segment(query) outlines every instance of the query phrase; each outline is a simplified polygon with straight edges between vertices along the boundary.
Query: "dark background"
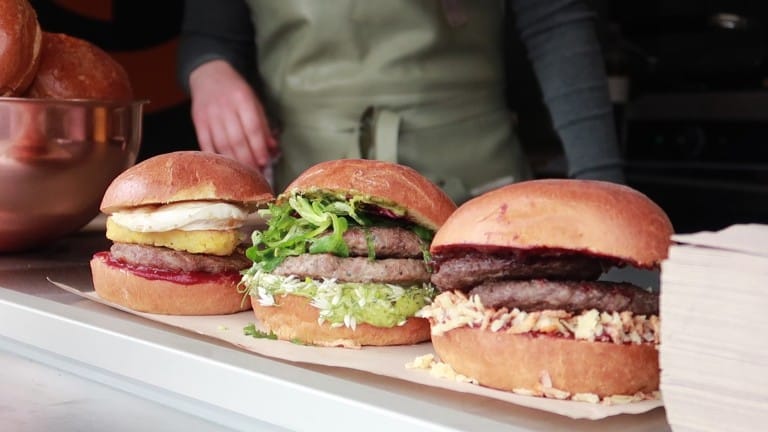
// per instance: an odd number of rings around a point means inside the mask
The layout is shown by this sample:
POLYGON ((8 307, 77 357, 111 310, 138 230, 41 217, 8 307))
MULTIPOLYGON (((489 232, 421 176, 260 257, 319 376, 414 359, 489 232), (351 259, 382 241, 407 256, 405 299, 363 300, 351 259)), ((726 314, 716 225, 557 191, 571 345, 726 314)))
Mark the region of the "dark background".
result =
MULTIPOLYGON (((596 14, 596 26, 606 61, 606 69, 613 83, 622 83, 627 92, 612 91, 618 132, 624 156, 629 185, 649 195, 668 212, 678 233, 719 228, 735 223, 749 222, 768 223, 768 23, 768 4, 765 0, 735 1, 656 0, 636 1, 589 0, 596 14)), ((175 56, 183 9, 183 0, 148 1, 144 0, 31 0, 44 31, 63 32, 92 41, 109 52, 125 66, 131 76, 137 98, 148 99, 140 160, 167 151, 196 148, 188 100, 175 79, 175 56)), ((519 131, 539 177, 564 176, 563 154, 522 48, 510 30, 510 103, 515 110, 519 131)))
MULTIPOLYGON (((670 216, 677 232, 718 229, 734 223, 768 223, 768 4, 765 0, 735 1, 659 0, 637 1, 591 0, 590 4, 597 14, 596 26, 602 46, 610 81, 626 84, 627 92, 612 92, 620 142, 626 162, 626 172, 629 185, 647 194, 664 208, 670 216)), ((524 73, 516 75, 510 92, 519 117, 519 130, 540 176, 564 176, 564 166, 558 140, 548 127, 549 119, 540 99, 532 72, 521 62, 515 65, 524 73)))

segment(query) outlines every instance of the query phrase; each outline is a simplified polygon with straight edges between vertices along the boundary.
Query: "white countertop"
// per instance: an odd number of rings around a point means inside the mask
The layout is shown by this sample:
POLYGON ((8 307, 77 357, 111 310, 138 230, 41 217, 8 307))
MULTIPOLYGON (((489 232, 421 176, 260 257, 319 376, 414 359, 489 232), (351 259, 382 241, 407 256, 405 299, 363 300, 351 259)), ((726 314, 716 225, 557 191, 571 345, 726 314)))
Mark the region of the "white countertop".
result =
POLYGON ((54 430, 58 432, 107 431, 114 432, 157 431, 214 432, 233 430, 221 425, 138 396, 32 360, 17 353, 19 347, 5 342, 0 344, 0 421, 4 431, 27 432, 46 432, 54 430))
POLYGON ((54 244, 36 253, 0 256, 0 429, 17 431, 164 430, 205 431, 250 430, 328 430, 341 431, 407 430, 560 431, 594 431, 661 432, 670 430, 662 408, 638 415, 620 415, 597 421, 573 419, 486 398, 413 384, 349 369, 314 366, 274 360, 100 305, 59 289, 47 281, 46 277, 89 281, 87 261, 92 253, 107 246, 102 236, 86 233, 54 244))

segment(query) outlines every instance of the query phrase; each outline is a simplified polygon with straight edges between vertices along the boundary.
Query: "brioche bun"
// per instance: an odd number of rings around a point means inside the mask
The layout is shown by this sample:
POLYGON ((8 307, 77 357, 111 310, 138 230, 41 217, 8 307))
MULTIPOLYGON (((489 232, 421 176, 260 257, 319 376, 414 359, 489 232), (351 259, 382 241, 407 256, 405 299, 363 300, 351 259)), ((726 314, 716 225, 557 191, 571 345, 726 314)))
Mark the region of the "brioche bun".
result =
POLYGON ((294 190, 303 193, 327 192, 333 193, 370 196, 406 208, 408 212, 406 218, 432 230, 437 230, 455 209, 455 204, 440 188, 412 168, 391 162, 363 159, 340 159, 318 163, 307 169, 288 185, 285 192, 277 200, 286 199, 294 190))
POLYGON ((318 309, 312 306, 308 298, 294 295, 286 295, 275 298, 275 306, 261 306, 256 298, 252 296, 251 301, 254 312, 260 322, 281 340, 297 340, 311 345, 356 347, 365 345, 380 346, 414 344, 429 340, 430 336, 429 322, 425 319, 412 317, 408 319, 404 325, 387 328, 374 326, 366 324, 358 324, 354 330, 347 327, 333 327, 328 323, 318 324, 319 313, 318 309))
POLYGON ((28 0, 0 0, 0 38, 3 42, 0 47, 0 96, 19 96, 24 93, 32 81, 38 69, 41 53, 42 32, 35 12, 28 0))
POLYGON ((431 250, 435 254, 448 247, 481 246, 534 250, 543 248, 575 251, 616 259, 639 268, 655 268, 667 255, 670 238, 673 233, 672 225, 665 212, 645 195, 629 187, 613 183, 591 180, 547 179, 515 183, 489 192, 464 203, 444 224, 433 239, 431 250))
POLYGON ((282 250, 291 250, 291 256, 279 255, 262 242, 264 249, 273 256, 255 254, 254 265, 244 276, 244 283, 252 297, 254 314, 267 330, 274 332, 280 339, 299 340, 310 344, 352 346, 413 344, 429 340, 429 322, 412 315, 434 297, 434 290, 429 281, 430 273, 425 257, 432 234, 448 217, 457 206, 440 188, 411 168, 391 162, 359 159, 341 159, 319 163, 310 167, 292 182, 269 209, 272 215, 261 238, 281 238, 282 250), (314 239, 333 238, 336 233, 343 238, 334 245, 348 246, 349 250, 327 247, 314 239), (330 226, 315 221, 336 218, 330 226), (328 321, 317 323, 321 315, 328 321))
POLYGON ((34 80, 26 93, 26 97, 53 99, 88 99, 125 101, 134 98, 129 76, 122 66, 107 53, 92 43, 66 34, 43 32, 40 62, 34 80))
MULTIPOLYGON (((152 157, 126 170, 112 181, 103 198, 101 208, 103 212, 109 214, 107 234, 116 243, 138 248, 144 253, 121 255, 114 246, 109 252, 99 252, 90 260, 95 291, 102 298, 131 309, 158 314, 193 315, 227 314, 250 309, 250 302, 238 290, 243 264, 248 265, 243 250, 236 245, 232 253, 227 255, 217 249, 217 239, 213 234, 220 234, 219 239, 233 237, 236 241, 242 238, 240 215, 214 228, 206 227, 191 231, 176 227, 155 231, 133 231, 127 226, 121 226, 120 232, 110 228, 117 211, 129 211, 140 206, 162 205, 186 201, 205 200, 213 203, 228 202, 238 207, 245 207, 251 211, 273 199, 272 189, 259 172, 224 156, 196 151, 180 151, 152 157), (200 247, 195 249, 188 247, 189 238, 200 239, 200 247), (185 235, 190 233, 203 233, 199 236, 185 235)), ((172 222, 189 222, 187 212, 181 212, 173 216, 164 216, 172 222)), ((143 215, 150 216, 154 208, 137 210, 143 215)))
POLYGON ((165 204, 184 201, 209 200, 232 202, 242 204, 252 210, 272 198, 271 187, 259 172, 232 159, 218 154, 198 151, 179 151, 159 155, 143 161, 128 169, 115 178, 106 191, 101 203, 101 211, 108 214, 120 209, 146 205, 165 204))
POLYGON ((617 344, 606 342, 593 342, 542 335, 504 333, 477 328, 461 327, 446 332, 441 335, 432 335, 433 346, 442 361, 450 365, 456 372, 475 379, 482 385, 508 391, 519 389, 541 391, 544 373, 551 379, 551 388, 572 393, 590 393, 602 398, 617 395, 633 395, 640 392, 649 394, 659 388, 659 361, 656 346, 650 343, 636 344, 617 344))
MULTIPOLYGON (((430 318, 432 340, 437 355, 459 373, 475 379, 482 385, 509 391, 518 390, 541 392, 544 386, 572 394, 587 393, 604 398, 617 395, 649 394, 659 389, 658 336, 659 326, 658 312, 639 312, 612 309, 608 302, 593 306, 574 306, 589 295, 602 300, 616 294, 616 282, 568 279, 571 273, 516 276, 509 263, 504 271, 456 291, 445 289, 420 315, 430 318), (555 314, 542 329, 522 324, 535 312, 555 314), (480 297, 488 294, 494 286, 497 304, 489 298, 486 306, 480 297), (515 284, 527 278, 547 282, 537 285, 515 284), (547 292, 535 286, 557 286, 547 292), (587 294, 587 284, 599 291, 587 294), (616 317, 604 323, 603 316, 616 317)), ((657 268, 667 254, 674 229, 665 212, 642 193, 623 185, 591 180, 548 179, 527 181, 502 187, 477 197, 461 205, 434 236, 431 249, 437 274, 448 270, 447 260, 461 260, 471 252, 477 261, 503 258, 522 263, 543 262, 576 256, 606 264, 628 265, 648 269, 657 268)), ((628 283, 624 290, 644 290, 628 283)), ((647 296, 658 301, 658 295, 645 292, 647 296)), ((481 270, 472 266, 474 274, 481 270)))
POLYGON ((101 298, 136 311, 159 314, 182 315, 217 315, 234 313, 251 309, 248 300, 238 291, 239 274, 226 275, 203 282, 182 284, 160 279, 147 279, 136 274, 124 267, 110 265, 103 255, 96 255, 91 259, 90 264, 95 291, 101 298))

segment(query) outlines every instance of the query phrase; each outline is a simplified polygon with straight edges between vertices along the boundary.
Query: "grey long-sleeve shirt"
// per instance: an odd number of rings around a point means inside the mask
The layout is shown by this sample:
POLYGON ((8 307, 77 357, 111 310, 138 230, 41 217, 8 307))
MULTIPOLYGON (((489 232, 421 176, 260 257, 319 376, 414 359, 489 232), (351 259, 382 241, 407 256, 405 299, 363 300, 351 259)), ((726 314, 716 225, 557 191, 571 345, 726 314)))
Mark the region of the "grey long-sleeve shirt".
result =
MULTIPOLYGON (((592 24, 592 14, 583 2, 572 0, 510 0, 506 3, 515 19, 514 24, 526 49, 542 91, 544 101, 551 115, 554 127, 562 143, 568 164, 568 175, 575 178, 591 178, 623 182, 622 164, 616 141, 611 105, 609 101, 601 53, 592 24)), ((255 35, 249 8, 243 1, 231 0, 216 2, 216 8, 207 0, 186 0, 184 25, 179 54, 179 80, 187 87, 189 75, 197 66, 214 59, 225 59, 246 77, 253 79, 258 76, 255 72, 255 35)))

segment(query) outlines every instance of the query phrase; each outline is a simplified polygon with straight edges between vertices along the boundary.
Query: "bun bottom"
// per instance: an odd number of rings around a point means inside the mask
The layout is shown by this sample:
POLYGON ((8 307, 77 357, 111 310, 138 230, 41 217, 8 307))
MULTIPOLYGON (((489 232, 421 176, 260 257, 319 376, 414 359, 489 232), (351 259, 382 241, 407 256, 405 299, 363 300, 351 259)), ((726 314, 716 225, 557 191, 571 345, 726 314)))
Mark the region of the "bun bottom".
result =
POLYGON ((541 391, 551 382, 551 388, 572 393, 589 393, 604 397, 619 395, 633 395, 639 392, 650 393, 659 389, 659 368, 658 351, 654 344, 616 344, 608 342, 591 342, 557 337, 495 332, 475 328, 461 327, 431 337, 435 351, 443 362, 449 364, 456 372, 477 380, 480 385, 508 391, 519 389, 541 391))
POLYGON ((165 280, 150 280, 137 275, 126 269, 110 265, 101 258, 95 256, 90 262, 95 291, 103 299, 136 311, 170 315, 223 315, 249 310, 250 304, 237 289, 237 284, 225 278, 218 282, 206 282, 194 284, 179 284, 165 280))
POLYGON ((426 319, 413 317, 408 319, 404 325, 389 328, 372 326, 368 324, 358 324, 354 330, 345 326, 339 327, 333 327, 328 323, 318 324, 319 310, 311 305, 309 299, 300 296, 290 295, 275 297, 275 306, 261 306, 256 298, 250 297, 254 313, 257 319, 266 330, 275 333, 280 340, 294 340, 313 345, 356 347, 367 345, 380 346, 414 344, 430 340, 430 328, 429 323, 426 319))

